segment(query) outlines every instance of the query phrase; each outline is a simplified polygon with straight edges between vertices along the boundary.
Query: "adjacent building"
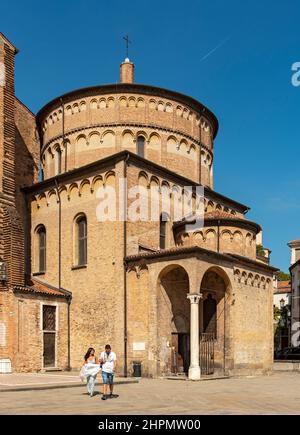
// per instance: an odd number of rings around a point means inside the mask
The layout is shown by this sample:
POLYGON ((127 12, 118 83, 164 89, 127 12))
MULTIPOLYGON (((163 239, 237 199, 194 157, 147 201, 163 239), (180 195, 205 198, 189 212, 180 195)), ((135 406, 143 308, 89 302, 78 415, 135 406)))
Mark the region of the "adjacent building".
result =
POLYGON ((291 284, 290 280, 288 280, 283 281, 277 281, 274 287, 274 306, 280 309, 281 308, 285 306, 291 306, 292 295, 291 294, 291 284))
POLYGON ((275 351, 278 351, 287 347, 290 345, 291 335, 291 315, 292 293, 291 284, 290 280, 288 281, 279 281, 275 280, 274 291, 274 313, 275 317, 274 321, 275 325, 275 332, 274 341, 275 351))
POLYGON ((291 322, 291 343, 293 347, 300 346, 300 339, 299 335, 300 327, 300 239, 291 242, 287 245, 291 248, 291 264, 290 268, 291 278, 292 297, 291 322))

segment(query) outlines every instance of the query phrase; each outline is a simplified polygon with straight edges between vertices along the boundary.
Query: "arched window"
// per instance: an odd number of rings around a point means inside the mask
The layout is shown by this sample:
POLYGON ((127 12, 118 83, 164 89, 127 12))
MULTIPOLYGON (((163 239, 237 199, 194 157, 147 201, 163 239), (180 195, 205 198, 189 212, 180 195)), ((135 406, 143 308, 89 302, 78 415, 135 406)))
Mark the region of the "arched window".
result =
POLYGON ((142 136, 138 136, 137 141, 137 155, 143 158, 144 158, 145 146, 145 138, 142 136))
POLYGON ((75 260, 77 264, 78 265, 82 266, 87 264, 87 221, 85 216, 83 215, 82 215, 77 218, 76 223, 76 258, 75 260))
POLYGON ((160 217, 160 245, 159 243, 160 249, 165 249, 166 247, 166 232, 167 228, 168 216, 166 213, 162 213, 160 217))
POLYGON ((62 149, 58 148, 56 150, 56 156, 57 160, 56 165, 56 175, 57 175, 61 174, 62 170, 62 155, 61 150, 62 149))
POLYGON ((44 169, 42 164, 40 164, 40 169, 38 181, 40 182, 44 180, 44 169))
POLYGON ((216 301, 217 300, 213 299, 212 294, 208 294, 207 298, 204 300, 203 305, 203 332, 206 333, 210 333, 214 335, 214 338, 216 338, 217 334, 216 310, 216 301))
POLYGON ((37 243, 38 253, 37 251, 38 259, 38 272, 43 273, 46 271, 46 231, 45 227, 42 225, 38 228, 37 233, 37 243))

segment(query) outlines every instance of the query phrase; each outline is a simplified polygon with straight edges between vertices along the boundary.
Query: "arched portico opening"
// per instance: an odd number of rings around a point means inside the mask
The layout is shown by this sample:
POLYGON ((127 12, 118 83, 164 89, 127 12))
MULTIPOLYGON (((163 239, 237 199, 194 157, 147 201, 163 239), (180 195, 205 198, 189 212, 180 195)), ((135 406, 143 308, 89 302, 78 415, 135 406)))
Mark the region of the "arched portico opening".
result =
POLYGON ((190 360, 190 339, 189 335, 190 329, 190 304, 187 295, 189 292, 189 279, 188 274, 182 266, 178 265, 171 265, 164 268, 160 273, 158 278, 157 291, 158 337, 158 352, 159 370, 160 374, 168 375, 173 373, 183 373, 188 371, 190 360))
POLYGON ((224 374, 226 371, 226 340, 229 336, 228 325, 229 325, 228 318, 229 313, 227 303, 228 293, 230 290, 230 281, 226 273, 220 267, 211 267, 204 274, 201 282, 200 291, 202 298, 200 302, 200 365, 202 375, 217 374, 224 374))

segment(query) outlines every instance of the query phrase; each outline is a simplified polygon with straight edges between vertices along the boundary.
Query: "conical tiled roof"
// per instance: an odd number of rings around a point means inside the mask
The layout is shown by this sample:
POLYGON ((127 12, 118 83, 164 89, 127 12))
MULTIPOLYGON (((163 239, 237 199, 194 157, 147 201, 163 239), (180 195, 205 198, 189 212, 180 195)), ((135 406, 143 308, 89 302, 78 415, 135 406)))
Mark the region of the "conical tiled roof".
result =
POLYGON ((207 212, 204 214, 204 218, 207 219, 219 219, 217 218, 224 219, 236 219, 236 216, 231 213, 219 210, 212 210, 214 211, 207 212))

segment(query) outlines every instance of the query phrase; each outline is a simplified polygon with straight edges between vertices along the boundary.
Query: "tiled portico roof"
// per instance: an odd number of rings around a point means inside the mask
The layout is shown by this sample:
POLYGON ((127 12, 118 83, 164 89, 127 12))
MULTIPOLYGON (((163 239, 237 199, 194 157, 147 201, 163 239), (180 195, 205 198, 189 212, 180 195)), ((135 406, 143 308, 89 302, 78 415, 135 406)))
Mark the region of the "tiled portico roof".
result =
POLYGON ((168 249, 158 250, 154 252, 140 252, 139 254, 131 255, 126 257, 126 262, 129 263, 142 260, 148 261, 149 260, 154 260, 162 258, 172 261, 174 256, 183 255, 183 256, 190 255, 188 256, 206 255, 212 257, 219 258, 232 263, 236 262, 237 263, 248 265, 248 266, 267 271, 271 274, 279 270, 276 268, 249 258, 241 256, 236 254, 226 253, 221 253, 196 246, 185 246, 183 247, 173 247, 168 249))
POLYGON ((207 212, 204 214, 204 218, 207 219, 236 219, 236 216, 231 213, 219 210, 212 210, 214 211, 207 212))
POLYGON ((16 292, 32 293, 32 294, 36 293, 37 294, 48 296, 60 297, 67 298, 71 297, 71 292, 68 291, 64 289, 59 289, 49 284, 36 279, 32 277, 27 280, 27 281, 26 285, 13 286, 15 287, 12 289, 16 292))
POLYGON ((274 292, 275 294, 286 293, 290 293, 291 291, 291 285, 290 281, 278 281, 277 288, 274 288, 274 292))

